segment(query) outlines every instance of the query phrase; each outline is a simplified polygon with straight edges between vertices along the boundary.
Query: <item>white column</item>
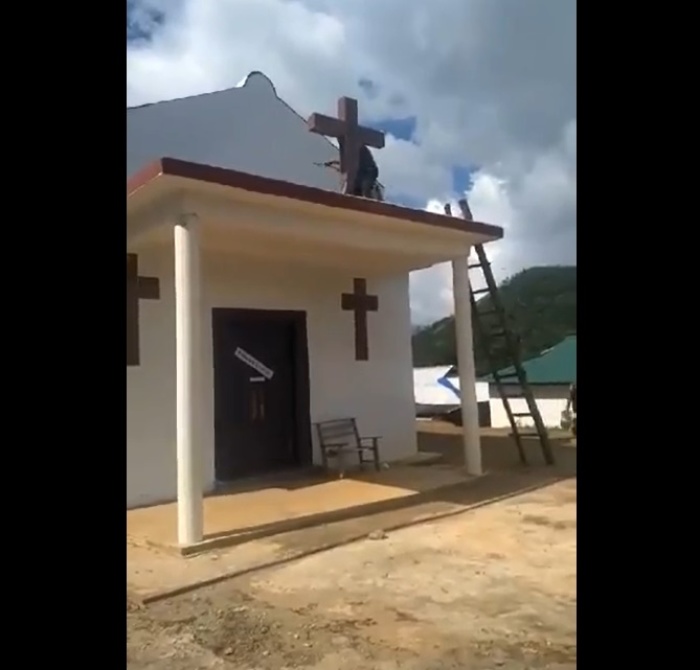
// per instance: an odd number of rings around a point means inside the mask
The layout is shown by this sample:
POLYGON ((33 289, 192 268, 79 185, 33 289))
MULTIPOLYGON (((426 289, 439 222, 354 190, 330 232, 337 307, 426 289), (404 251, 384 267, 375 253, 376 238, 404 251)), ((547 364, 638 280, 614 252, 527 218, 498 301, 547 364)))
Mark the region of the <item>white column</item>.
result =
POLYGON ((476 373, 474 355, 468 260, 468 255, 452 261, 453 289, 455 312, 457 363, 459 373, 462 421, 462 432, 465 464, 470 475, 483 475, 477 398, 476 393, 476 373))
POLYGON ((199 224, 196 215, 183 215, 175 223, 174 234, 175 272, 176 381, 177 503, 178 529, 178 541, 180 545, 189 545, 203 540, 203 498, 201 476, 201 440, 199 403, 201 395, 198 388, 198 381, 200 377, 200 356, 199 335, 200 319, 199 224))

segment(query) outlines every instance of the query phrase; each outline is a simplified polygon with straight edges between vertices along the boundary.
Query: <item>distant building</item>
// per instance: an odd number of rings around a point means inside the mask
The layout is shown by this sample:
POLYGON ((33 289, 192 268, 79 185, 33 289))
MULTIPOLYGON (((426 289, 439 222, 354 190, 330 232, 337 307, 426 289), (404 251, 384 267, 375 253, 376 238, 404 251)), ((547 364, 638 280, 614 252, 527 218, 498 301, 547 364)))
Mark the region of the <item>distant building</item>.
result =
MULTIPOLYGON (((414 393, 416 404, 416 415, 420 418, 444 417, 460 408, 460 382, 456 366, 444 366, 414 368, 413 372, 414 380, 414 393)), ((489 386, 488 382, 476 382, 476 391, 480 426, 490 426, 490 417, 489 386)))
MULTIPOLYGON (((571 335, 553 347, 544 351, 538 356, 523 363, 529 385, 536 401, 545 426, 552 427, 560 425, 562 411, 566 408, 570 384, 576 382, 576 335, 571 335)), ((489 375, 479 380, 488 383, 491 411, 491 427, 509 427, 509 421, 496 386, 493 382, 493 376, 489 375)), ((521 396, 521 387, 517 384, 508 384, 503 386, 510 399, 512 411, 516 413, 528 411, 525 400, 521 396)), ((532 426, 532 420, 528 418, 519 418, 521 425, 532 426)), ((512 367, 499 371, 499 375, 506 375, 514 371, 512 367)))

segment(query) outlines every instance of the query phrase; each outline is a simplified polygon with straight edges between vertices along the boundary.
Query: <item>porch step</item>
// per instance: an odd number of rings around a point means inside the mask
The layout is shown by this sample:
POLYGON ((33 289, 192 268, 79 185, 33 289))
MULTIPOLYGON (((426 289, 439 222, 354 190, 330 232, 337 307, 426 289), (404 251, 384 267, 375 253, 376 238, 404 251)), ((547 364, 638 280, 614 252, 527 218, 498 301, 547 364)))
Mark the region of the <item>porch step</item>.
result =
POLYGON ((420 466, 426 466, 436 464, 443 460, 443 455, 436 452, 421 451, 398 461, 389 463, 390 468, 393 465, 420 466))

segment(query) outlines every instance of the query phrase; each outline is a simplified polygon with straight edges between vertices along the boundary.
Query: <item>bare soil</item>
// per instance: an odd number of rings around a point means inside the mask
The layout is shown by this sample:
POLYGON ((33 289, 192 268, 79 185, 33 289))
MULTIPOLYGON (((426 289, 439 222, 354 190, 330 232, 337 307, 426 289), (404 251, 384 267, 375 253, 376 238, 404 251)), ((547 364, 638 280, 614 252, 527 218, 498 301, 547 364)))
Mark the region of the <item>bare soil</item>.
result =
POLYGON ((535 491, 493 503, 453 517, 389 533, 375 532, 367 539, 143 607, 127 600, 129 670, 189 670, 215 668, 254 670, 312 669, 319 670, 393 670, 482 669, 486 668, 568 670, 576 667, 576 506, 576 480, 572 477, 535 491))
MULTIPOLYGON (((420 420, 416 423, 419 450, 441 454, 443 462, 455 465, 463 465, 463 453, 460 440, 461 428, 444 421, 434 420, 430 421, 420 420)), ((486 471, 501 471, 511 468, 520 467, 520 460, 515 441, 512 437, 510 429, 494 428, 481 428, 481 437, 483 466, 486 471)), ((557 465, 556 469, 561 473, 576 474, 576 439, 570 432, 552 428, 548 432, 550 442, 557 465)), ((544 459, 539 438, 528 436, 523 438, 523 444, 528 466, 539 466, 544 464, 544 459)))

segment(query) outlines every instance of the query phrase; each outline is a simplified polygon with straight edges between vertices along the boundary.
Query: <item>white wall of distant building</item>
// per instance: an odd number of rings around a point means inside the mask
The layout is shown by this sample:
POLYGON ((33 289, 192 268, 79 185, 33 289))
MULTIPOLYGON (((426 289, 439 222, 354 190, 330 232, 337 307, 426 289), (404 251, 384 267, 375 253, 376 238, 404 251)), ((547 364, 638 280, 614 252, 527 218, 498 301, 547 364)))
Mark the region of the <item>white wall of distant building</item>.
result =
MULTIPOLYGON (((413 372, 414 382, 414 394, 417 407, 433 406, 437 409, 459 406, 459 396, 438 382, 451 368, 451 366, 437 366, 435 367, 415 368, 413 372)), ((560 427, 561 415, 567 404, 569 393, 569 386, 564 384, 558 385, 534 385, 530 387, 545 425, 549 427, 560 427)), ((499 395, 496 385, 485 382, 476 382, 477 401, 480 403, 488 401, 490 408, 490 418, 491 428, 509 428, 510 425, 504 405, 499 395)), ((515 413, 528 412, 526 400, 520 397, 509 397, 511 409, 515 413)), ((515 417, 518 424, 524 427, 533 427, 533 422, 530 417, 515 417)), ((507 396, 513 396, 519 394, 519 388, 516 384, 503 387, 507 396)), ((459 390, 459 377, 450 377, 449 382, 459 390)))

